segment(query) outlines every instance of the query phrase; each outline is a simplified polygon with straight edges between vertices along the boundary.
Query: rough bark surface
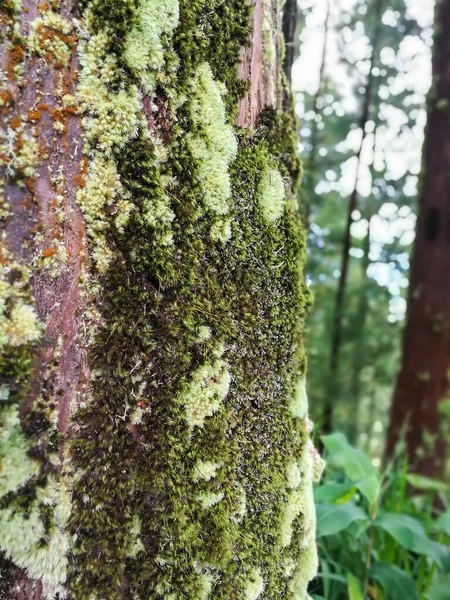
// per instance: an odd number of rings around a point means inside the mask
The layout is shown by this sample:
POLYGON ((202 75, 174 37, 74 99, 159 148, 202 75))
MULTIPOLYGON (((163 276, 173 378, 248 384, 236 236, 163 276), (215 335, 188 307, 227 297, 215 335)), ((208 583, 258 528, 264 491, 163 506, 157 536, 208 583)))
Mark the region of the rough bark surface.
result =
POLYGON ((0 3, 1 225, 0 285, 0 598, 23 600, 203 599, 307 598, 307 585, 317 569, 312 481, 322 465, 309 440, 302 331, 310 300, 303 278, 304 235, 296 213, 294 186, 299 172, 293 117, 281 74, 280 9, 277 0, 256 0, 253 6, 242 0, 92 0, 49 2, 7 0, 0 3))
POLYGON ((442 476, 444 472, 450 426, 450 306, 450 249, 449 245, 450 185, 449 179, 450 161, 450 64, 448 59, 450 54, 450 0, 443 0, 439 5, 437 19, 438 29, 435 36, 433 71, 435 90, 430 98, 427 130, 424 151, 424 173, 421 185, 421 194, 415 244, 411 269, 407 321, 404 335, 402 365, 393 399, 390 429, 388 439, 388 453, 392 454, 396 444, 404 432, 407 452, 412 469, 427 476, 442 476))

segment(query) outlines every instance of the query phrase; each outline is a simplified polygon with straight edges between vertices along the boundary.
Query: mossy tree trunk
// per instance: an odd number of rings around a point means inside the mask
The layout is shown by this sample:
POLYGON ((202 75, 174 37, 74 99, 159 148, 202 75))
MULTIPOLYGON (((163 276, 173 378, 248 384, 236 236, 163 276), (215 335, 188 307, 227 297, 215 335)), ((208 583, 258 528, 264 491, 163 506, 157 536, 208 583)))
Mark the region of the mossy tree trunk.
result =
POLYGON ((306 585, 316 571, 312 478, 322 465, 309 440, 302 331, 310 299, 303 279, 304 237, 293 198, 299 168, 292 110, 282 77, 281 15, 277 1, 205 0, 1 0, 1 194, 0 321, 1 378, 0 399, 0 598, 92 600, 139 599, 242 599, 307 598, 306 585))
POLYGON ((391 416, 391 425, 388 437, 388 453, 392 454, 403 432, 409 461, 412 469, 427 476, 443 476, 450 438, 450 251, 449 243, 450 209, 450 71, 448 59, 450 51, 450 0, 438 2, 433 67, 434 86, 429 99, 429 112, 424 154, 419 211, 410 279, 407 322, 404 336, 402 364, 394 395, 391 416))

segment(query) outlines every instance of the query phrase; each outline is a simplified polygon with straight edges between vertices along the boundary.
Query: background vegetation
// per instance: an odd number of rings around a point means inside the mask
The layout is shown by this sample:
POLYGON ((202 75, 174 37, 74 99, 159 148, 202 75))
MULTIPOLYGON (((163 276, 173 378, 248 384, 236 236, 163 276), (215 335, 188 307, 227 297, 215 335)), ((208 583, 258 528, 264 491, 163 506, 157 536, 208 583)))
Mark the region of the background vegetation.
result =
MULTIPOLYGON (((299 199, 308 229, 309 256, 306 275, 315 300, 307 333, 310 411, 319 440, 329 458, 324 480, 316 490, 320 572, 312 587, 312 597, 330 600, 372 598, 444 600, 450 598, 450 577, 448 487, 438 466, 435 473, 424 472, 412 459, 400 437, 394 451, 385 452, 388 429, 407 427, 405 423, 391 423, 391 404, 402 359, 402 334, 406 320, 408 281, 420 194, 421 154, 427 117, 427 93, 431 84, 434 8, 432 0, 346 0, 336 1, 299 2, 300 14, 295 45, 298 56, 292 74, 298 113, 304 174, 299 199)), ((433 452, 434 437, 428 447, 417 444, 413 453, 433 452)))

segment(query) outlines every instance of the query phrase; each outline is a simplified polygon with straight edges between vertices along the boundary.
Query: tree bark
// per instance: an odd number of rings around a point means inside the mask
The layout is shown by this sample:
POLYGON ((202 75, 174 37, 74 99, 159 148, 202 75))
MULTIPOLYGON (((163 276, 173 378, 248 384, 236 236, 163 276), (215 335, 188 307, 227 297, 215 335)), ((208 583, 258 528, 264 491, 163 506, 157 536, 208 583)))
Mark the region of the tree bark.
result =
POLYGON ((310 300, 303 276, 305 237, 297 216, 294 187, 299 171, 295 122, 281 78, 281 9, 276 0, 231 1, 153 0, 63 0, 59 3, 7 0, 1 6, 0 62, 2 67, 0 165, 2 171, 0 285, 0 598, 30 600, 254 598, 265 599, 303 597, 317 567, 312 479, 322 463, 310 443, 304 380, 303 324, 310 300))
POLYGON ((448 442, 442 434, 449 419, 450 391, 449 387, 450 361, 450 260, 449 237, 450 191, 448 174, 450 167, 450 72, 448 59, 450 55, 450 0, 444 0, 438 4, 433 65, 433 74, 435 90, 429 101, 429 111, 425 145, 419 211, 411 270, 406 328, 404 333, 402 363, 393 399, 390 427, 387 444, 387 453, 392 456, 396 445, 403 436, 411 469, 430 477, 443 475, 448 454, 448 442))

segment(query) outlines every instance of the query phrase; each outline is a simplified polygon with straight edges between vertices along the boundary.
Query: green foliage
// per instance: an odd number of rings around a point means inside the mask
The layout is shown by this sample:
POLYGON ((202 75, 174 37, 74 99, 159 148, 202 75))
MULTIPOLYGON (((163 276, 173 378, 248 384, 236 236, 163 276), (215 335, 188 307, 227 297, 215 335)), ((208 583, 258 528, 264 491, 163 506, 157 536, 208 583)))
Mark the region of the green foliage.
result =
POLYGON ((311 585, 311 596, 328 600, 367 600, 371 599, 394 600, 440 600, 448 597, 450 569, 450 512, 439 482, 433 487, 429 481, 424 482, 408 473, 405 463, 400 462, 387 466, 383 472, 376 471, 367 455, 349 445, 342 433, 323 437, 323 442, 330 454, 325 480, 315 489, 320 565, 320 573, 311 585), (374 480, 369 493, 362 481, 374 480), (411 487, 410 480, 418 483, 417 487, 411 487), (443 510, 436 511, 436 506, 447 507, 443 510))

